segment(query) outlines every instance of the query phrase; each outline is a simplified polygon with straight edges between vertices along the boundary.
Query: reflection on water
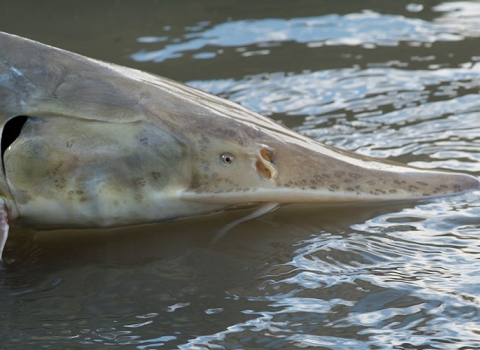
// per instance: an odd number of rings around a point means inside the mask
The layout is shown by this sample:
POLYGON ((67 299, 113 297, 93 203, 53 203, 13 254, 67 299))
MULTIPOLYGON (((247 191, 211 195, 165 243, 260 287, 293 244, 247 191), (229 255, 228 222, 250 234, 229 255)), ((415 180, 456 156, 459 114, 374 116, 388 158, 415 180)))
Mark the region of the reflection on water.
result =
MULTIPOLYGON (((115 232, 60 232, 12 237, 7 248, 8 269, 0 270, 0 344, 2 349, 116 348, 139 349, 285 349, 315 347, 330 349, 439 349, 480 348, 480 284, 480 192, 455 197, 392 205, 347 207, 291 206, 237 226, 216 244, 211 243, 220 228, 247 213, 243 211, 115 232)), ((453 2, 423 1, 408 4, 394 1, 371 2, 368 9, 360 2, 306 2, 292 8, 290 2, 276 2, 274 7, 260 2, 222 3, 211 0, 192 4, 145 1, 130 18, 148 18, 131 24, 121 10, 131 13, 128 3, 118 2, 110 8, 98 7, 94 17, 81 17, 90 24, 71 38, 53 29, 49 44, 67 42, 80 53, 92 35, 88 28, 97 28, 103 33, 94 57, 112 60, 173 77, 181 77, 187 84, 232 100, 267 115, 319 141, 364 154, 396 160, 425 168, 443 168, 480 175, 480 65, 479 40, 480 2, 470 1, 453 2), (113 59, 111 47, 123 47, 113 59)), ((74 25, 78 11, 67 11, 64 5, 47 8, 53 17, 74 25)), ((21 34, 33 37, 45 23, 42 16, 21 34)), ((16 27, 4 17, 2 30, 16 27)))

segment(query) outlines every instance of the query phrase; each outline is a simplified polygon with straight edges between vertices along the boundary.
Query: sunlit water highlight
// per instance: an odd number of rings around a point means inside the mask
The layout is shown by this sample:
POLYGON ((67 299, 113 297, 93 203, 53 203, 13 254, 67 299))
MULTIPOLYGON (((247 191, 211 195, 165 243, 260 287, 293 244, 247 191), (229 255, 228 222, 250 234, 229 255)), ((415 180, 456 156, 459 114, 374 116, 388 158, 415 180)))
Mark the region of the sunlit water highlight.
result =
MULTIPOLYGON (((215 245, 210 244, 220 227, 245 214, 241 212, 113 233, 90 234, 72 233, 19 238, 9 243, 6 256, 10 267, 0 272, 0 348, 11 349, 103 348, 116 349, 284 349, 305 348, 344 349, 434 349, 480 348, 480 192, 425 202, 367 207, 289 207, 237 226, 215 245)), ((456 2, 422 1, 391 10, 389 6, 357 10, 347 14, 341 4, 326 13, 314 6, 304 17, 272 16, 268 8, 259 8, 255 18, 230 18, 220 22, 205 18, 178 29, 174 23, 155 23, 150 32, 138 31, 136 43, 125 43, 126 48, 141 46, 128 54, 137 63, 149 63, 148 69, 172 61, 182 69, 210 62, 211 79, 185 78, 188 84, 239 103, 275 119, 321 142, 369 155, 395 160, 425 168, 440 168, 480 175, 480 60, 479 43, 480 3, 471 1, 456 2), (268 67, 258 74, 257 67, 268 67)), ((170 11, 160 4, 156 11, 170 11)))
MULTIPOLYGON (((333 14, 315 17, 282 19, 270 18, 255 20, 239 20, 213 25, 207 20, 185 29, 186 33, 181 37, 172 37, 168 35, 170 27, 163 28, 165 34, 159 37, 151 36, 140 37, 138 41, 147 44, 162 44, 161 49, 148 51, 144 50, 132 55, 133 59, 140 61, 152 61, 159 62, 180 57, 185 54, 209 47, 234 47, 244 57, 255 55, 268 55, 270 52, 268 43, 274 46, 286 42, 302 43, 310 47, 347 45, 374 48, 378 46, 395 46, 402 42, 411 42, 414 46, 441 41, 457 41, 469 36, 479 36, 480 32, 474 22, 480 12, 478 4, 466 2, 462 4, 446 3, 434 8, 434 11, 447 12, 446 16, 435 22, 430 22, 415 18, 408 18, 396 15, 381 14, 368 10, 362 12, 343 15, 333 14), (241 48, 255 44, 264 46, 264 50, 248 51, 241 48), (464 19, 470 17, 470 22, 464 19)), ((193 54, 193 58, 204 59, 214 58, 218 53, 214 52, 205 51, 193 54)))

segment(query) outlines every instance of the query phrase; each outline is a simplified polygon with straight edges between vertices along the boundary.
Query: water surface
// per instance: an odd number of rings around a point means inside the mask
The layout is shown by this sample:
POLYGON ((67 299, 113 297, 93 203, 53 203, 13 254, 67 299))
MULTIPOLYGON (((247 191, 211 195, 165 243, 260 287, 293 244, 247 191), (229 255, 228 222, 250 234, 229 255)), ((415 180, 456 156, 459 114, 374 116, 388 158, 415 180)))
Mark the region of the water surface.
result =
MULTIPOLYGON (((451 349, 480 347, 480 192, 422 202, 360 207, 291 206, 237 226, 215 245, 210 244, 220 228, 249 211, 233 212, 175 223, 109 232, 60 232, 12 237, 6 251, 8 268, 0 272, 0 344, 2 349, 282 349, 310 348, 331 349, 451 349)), ((25 1, 20 4, 0 0, 0 29, 94 57, 166 76, 242 104, 319 141, 359 153, 399 161, 424 168, 435 168, 480 175, 480 29, 480 2, 400 1, 227 1, 210 0, 199 2, 177 1, 70 1, 25 1)))

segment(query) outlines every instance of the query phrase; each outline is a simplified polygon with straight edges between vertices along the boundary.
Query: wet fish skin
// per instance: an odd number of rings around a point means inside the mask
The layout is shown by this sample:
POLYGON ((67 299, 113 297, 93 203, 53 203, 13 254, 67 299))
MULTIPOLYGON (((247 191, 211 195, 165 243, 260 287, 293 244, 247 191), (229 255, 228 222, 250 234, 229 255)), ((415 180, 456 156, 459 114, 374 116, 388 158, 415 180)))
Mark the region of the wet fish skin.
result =
POLYGON ((279 204, 298 203, 340 203, 414 200, 455 194, 480 188, 480 181, 471 175, 419 169, 326 146, 286 128, 267 118, 234 103, 167 79, 132 69, 99 61, 7 33, 0 33, 0 126, 2 133, 2 167, 0 175, 1 212, 5 219, 0 221, 0 242, 5 242, 8 232, 8 224, 36 229, 81 228, 124 226, 156 222, 218 212, 230 207, 251 203, 260 205, 259 215, 279 204))

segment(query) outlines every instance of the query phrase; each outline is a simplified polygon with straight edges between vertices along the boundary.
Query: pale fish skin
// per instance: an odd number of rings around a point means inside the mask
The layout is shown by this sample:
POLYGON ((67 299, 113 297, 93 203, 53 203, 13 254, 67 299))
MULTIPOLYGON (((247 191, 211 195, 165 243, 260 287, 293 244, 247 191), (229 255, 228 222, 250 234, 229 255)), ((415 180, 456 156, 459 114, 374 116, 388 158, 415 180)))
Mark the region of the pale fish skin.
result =
POLYGON ((363 156, 326 146, 288 129, 267 118, 231 102, 167 79, 132 69, 99 61, 10 34, 0 33, 0 124, 2 131, 2 164, 0 178, 0 255, 7 237, 9 224, 36 229, 85 228, 124 226, 151 223, 217 212, 244 204, 259 204, 259 209, 247 218, 263 214, 280 204, 293 203, 333 203, 399 201, 449 195, 480 188, 478 178, 465 174, 429 171, 363 156))

